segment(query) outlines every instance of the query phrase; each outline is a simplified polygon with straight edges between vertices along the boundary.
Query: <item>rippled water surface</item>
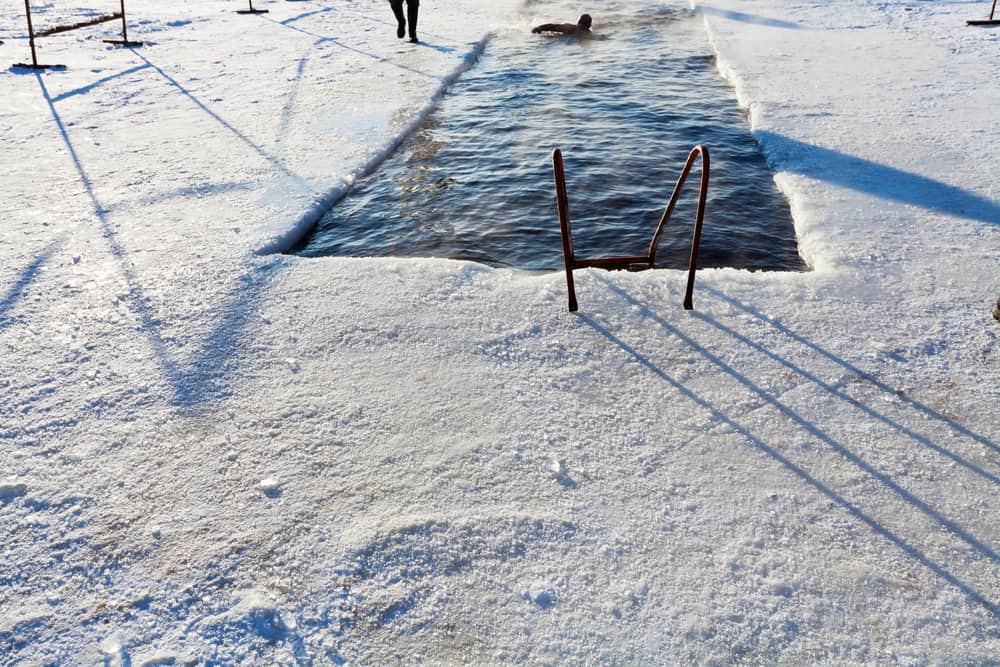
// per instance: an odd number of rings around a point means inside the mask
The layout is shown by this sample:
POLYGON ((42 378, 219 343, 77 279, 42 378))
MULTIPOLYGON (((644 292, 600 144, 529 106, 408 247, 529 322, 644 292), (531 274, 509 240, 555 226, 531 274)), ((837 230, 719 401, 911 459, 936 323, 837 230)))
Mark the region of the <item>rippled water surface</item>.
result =
MULTIPOLYGON (((331 209, 296 252, 303 255, 446 257, 528 269, 558 269, 563 263, 552 179, 550 151, 559 146, 564 153, 576 256, 643 254, 690 149, 701 142, 711 151, 712 171, 699 266, 729 266, 754 269, 802 270, 788 206, 775 184, 731 89, 719 76, 700 18, 683 9, 652 0, 620 0, 588 3, 595 22, 593 37, 547 37, 529 34, 531 22, 576 21, 574 5, 562 2, 529 2, 521 24, 500 29, 478 64, 460 78, 418 130, 388 159, 331 209)), ((656 253, 659 267, 686 267, 695 208, 698 173, 697 165, 656 253)))

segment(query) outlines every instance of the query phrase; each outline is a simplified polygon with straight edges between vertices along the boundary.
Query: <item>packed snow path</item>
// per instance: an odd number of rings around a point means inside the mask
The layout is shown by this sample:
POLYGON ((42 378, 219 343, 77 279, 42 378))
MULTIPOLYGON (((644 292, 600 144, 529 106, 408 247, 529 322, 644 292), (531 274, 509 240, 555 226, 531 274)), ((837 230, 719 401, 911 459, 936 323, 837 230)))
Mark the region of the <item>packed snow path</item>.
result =
MULTIPOLYGON (((58 72, 0 71, 0 220, 0 654, 5 664, 457 663, 988 662, 1000 655, 1000 422, 999 325, 989 314, 1000 293, 1000 30, 967 28, 964 20, 985 16, 984 2, 719 0, 699 5, 712 43, 793 208, 801 251, 814 270, 803 274, 700 272, 691 314, 680 309, 683 274, 578 272, 579 315, 565 312, 565 279, 442 260, 304 259, 270 254, 293 240, 348 184, 395 144, 477 53, 489 31, 527 30, 564 4, 424 0, 420 47, 395 40, 391 13, 381 0, 258 1, 270 14, 238 17, 239 2, 129 0, 130 36, 147 42, 141 49, 111 50, 88 31, 40 39, 40 59, 68 65, 58 72)), ((0 8, 3 67, 29 57, 21 7, 0 8)), ((38 6, 36 20, 59 22, 74 2, 38 6)))

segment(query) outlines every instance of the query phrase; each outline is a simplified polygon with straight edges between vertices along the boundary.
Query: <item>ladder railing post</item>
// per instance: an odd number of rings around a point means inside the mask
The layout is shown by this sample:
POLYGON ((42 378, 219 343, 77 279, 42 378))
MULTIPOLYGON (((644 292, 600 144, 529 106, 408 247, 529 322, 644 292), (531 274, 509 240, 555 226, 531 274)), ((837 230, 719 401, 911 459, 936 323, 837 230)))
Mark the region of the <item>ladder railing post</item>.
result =
POLYGON ((554 176, 556 184, 557 207, 559 215, 568 293, 569 311, 574 312, 578 310, 573 275, 573 270, 575 263, 575 258, 572 240, 568 202, 566 191, 564 169, 561 151, 557 147, 552 154, 554 176))
POLYGON ((710 167, 709 153, 705 147, 698 145, 689 156, 689 169, 696 153, 701 155, 702 170, 698 204, 689 262, 688 280, 683 307, 687 310, 693 310, 693 292, 701 234, 702 230, 709 177, 710 167))
MULTIPOLYGON (((130 47, 142 46, 144 42, 138 41, 129 41, 127 34, 127 25, 125 4, 125 0, 120 0, 120 16, 122 23, 122 40, 108 39, 102 40, 107 43, 119 46, 130 47)), ((116 19, 119 15, 113 15, 116 19)))
POLYGON ((126 44, 128 42, 127 29, 126 15, 125 6, 125 0, 121 0, 120 4, 121 8, 122 30, 123 40, 126 44))
POLYGON ((29 37, 29 41, 32 57, 32 66, 35 68, 39 68, 36 54, 35 39, 35 35, 32 22, 30 4, 29 0, 25 0, 25 6, 29 37))

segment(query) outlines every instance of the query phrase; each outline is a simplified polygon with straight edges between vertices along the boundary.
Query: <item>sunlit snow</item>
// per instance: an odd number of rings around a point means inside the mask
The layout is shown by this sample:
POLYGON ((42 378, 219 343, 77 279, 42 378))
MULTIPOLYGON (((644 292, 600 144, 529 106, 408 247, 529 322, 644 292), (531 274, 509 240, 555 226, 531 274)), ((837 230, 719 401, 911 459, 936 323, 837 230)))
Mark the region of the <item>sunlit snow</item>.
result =
MULTIPOLYGON (((987 0, 715 0, 696 4, 713 47, 792 209, 807 273, 699 271, 692 312, 682 310, 683 273, 577 271, 578 314, 567 313, 565 277, 433 259, 302 258, 272 254, 295 240, 358 178, 398 145, 497 32, 574 19, 582 6, 563 1, 423 0, 418 46, 399 39, 385 0, 255 0, 268 14, 238 16, 243 0, 128 0, 129 37, 146 43, 135 50, 108 46, 115 22, 38 39, 39 60, 67 68, 38 73, 9 67, 30 58, 22 2, 0 6, 0 662, 7 664, 639 664, 992 663, 1000 653, 1000 324, 990 315, 1000 296, 1000 30, 965 26, 989 13, 987 0)), ((117 0, 33 2, 36 29, 118 9, 117 0)), ((586 7, 600 31, 602 8, 617 0, 596 0, 586 7)))

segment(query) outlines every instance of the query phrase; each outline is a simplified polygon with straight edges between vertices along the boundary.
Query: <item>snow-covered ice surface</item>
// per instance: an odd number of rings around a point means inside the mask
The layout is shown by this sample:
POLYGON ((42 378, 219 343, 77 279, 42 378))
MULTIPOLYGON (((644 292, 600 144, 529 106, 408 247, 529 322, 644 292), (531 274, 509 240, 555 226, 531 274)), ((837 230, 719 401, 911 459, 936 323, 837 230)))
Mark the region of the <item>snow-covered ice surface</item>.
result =
MULTIPOLYGON (((579 315, 566 313, 564 278, 443 260, 305 259, 268 253, 295 238, 353 179, 393 146, 478 51, 488 33, 557 19, 541 1, 424 0, 419 47, 395 40, 392 16, 382 0, 256 1, 270 14, 239 17, 236 0, 129 0, 130 37, 147 41, 140 50, 116 50, 99 43, 115 24, 40 39, 40 60, 68 66, 42 75, 5 68, 29 56, 20 2, 0 7, 0 465, 0 656, 4 664, 681 663, 988 663, 1000 656, 1000 342, 1000 324, 989 315, 1000 293, 1000 30, 964 26, 989 12, 985 1, 719 0, 699 4, 710 40, 791 203, 808 274, 771 274, 716 270, 699 273, 693 313, 681 310, 683 274, 578 272, 579 315)), ((36 25, 75 14, 61 1, 36 4, 36 25)))

